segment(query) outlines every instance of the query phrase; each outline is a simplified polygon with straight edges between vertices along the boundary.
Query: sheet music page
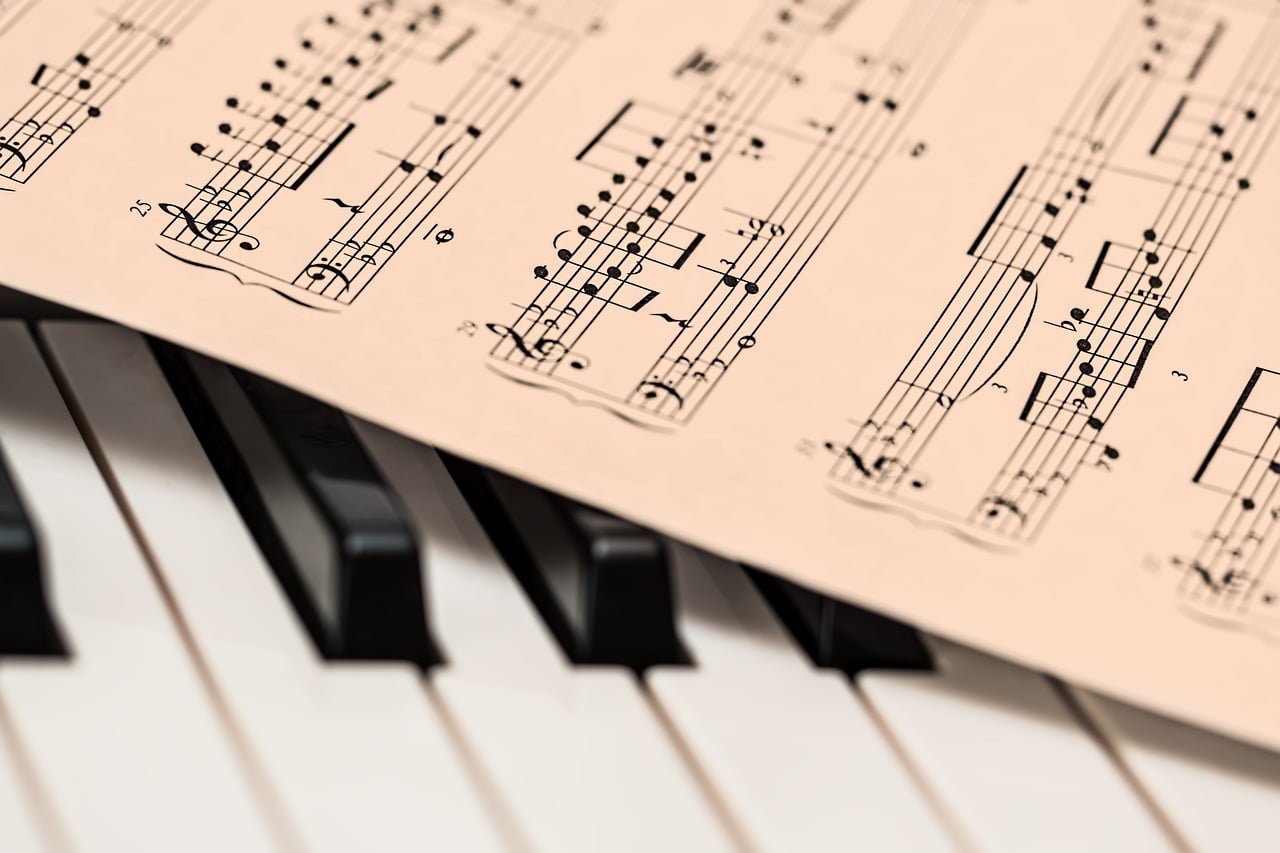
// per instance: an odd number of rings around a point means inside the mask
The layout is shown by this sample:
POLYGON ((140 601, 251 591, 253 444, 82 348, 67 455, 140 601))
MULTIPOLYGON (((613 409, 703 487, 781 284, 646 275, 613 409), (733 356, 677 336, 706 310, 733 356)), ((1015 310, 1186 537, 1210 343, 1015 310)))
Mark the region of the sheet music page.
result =
POLYGON ((732 556, 1086 686, 1271 747, 1280 747, 1280 357, 1277 344, 1280 184, 1273 142, 1280 119, 1280 6, 1269 0, 496 0, 275 2, 234 0, 9 0, 0 4, 0 281, 143 329, 284 381, 368 418, 732 556))

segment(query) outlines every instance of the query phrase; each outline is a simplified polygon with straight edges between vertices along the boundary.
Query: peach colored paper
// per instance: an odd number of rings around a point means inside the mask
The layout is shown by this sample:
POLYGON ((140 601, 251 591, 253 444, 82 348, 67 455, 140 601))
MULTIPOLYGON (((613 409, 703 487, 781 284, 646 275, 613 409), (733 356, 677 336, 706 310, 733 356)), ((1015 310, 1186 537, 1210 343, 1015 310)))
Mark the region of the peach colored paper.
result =
POLYGON ((1274 3, 1081 0, 656 0, 327 4, 238 0, 39 0, 0 35, 0 207, 0 281, 166 337, 297 386, 360 415, 703 545, 1095 689, 1274 748, 1280 746, 1280 473, 1276 126, 1280 121, 1280 13, 1274 3))

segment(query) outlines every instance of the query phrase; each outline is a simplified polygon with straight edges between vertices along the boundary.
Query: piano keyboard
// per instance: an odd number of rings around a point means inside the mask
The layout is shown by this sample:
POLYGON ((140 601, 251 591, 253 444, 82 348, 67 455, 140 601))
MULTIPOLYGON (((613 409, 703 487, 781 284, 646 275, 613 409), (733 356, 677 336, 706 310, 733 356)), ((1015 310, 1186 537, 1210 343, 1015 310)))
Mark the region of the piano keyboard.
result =
POLYGON ((255 376, 101 322, 0 320, 0 850, 308 850, 768 851, 881 850, 1266 850, 1280 840, 1280 757, 1116 703, 661 537, 605 514, 407 440, 255 376))

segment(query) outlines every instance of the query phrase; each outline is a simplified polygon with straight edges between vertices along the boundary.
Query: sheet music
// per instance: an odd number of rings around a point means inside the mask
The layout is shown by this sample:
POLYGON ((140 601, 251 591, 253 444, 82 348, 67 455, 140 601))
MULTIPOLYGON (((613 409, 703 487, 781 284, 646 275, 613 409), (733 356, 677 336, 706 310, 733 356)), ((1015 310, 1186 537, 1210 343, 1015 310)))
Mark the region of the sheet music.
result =
MULTIPOLYGON (((73 52, 39 63, 29 81, 30 94, 6 119, 0 132, 0 175, 10 191, 32 179, 79 132, 110 109, 109 104, 160 52, 171 46, 174 38, 203 4, 203 0, 171 0, 167 2, 134 2, 123 2, 112 12, 89 8, 61 21, 68 28, 83 28, 85 35, 73 52)), ((34 2, 10 3, 0 8, 0 32, 11 28, 34 2)), ((55 43, 58 50, 65 48, 61 31, 55 43)))
POLYGON ((0 4, 0 114, 10 114, 0 141, 0 281, 164 336, 301 387, 363 416, 730 555, 1103 692, 1280 749, 1280 355, 1275 344, 1280 98, 1280 6, 1268 0, 613 0, 478 0, 259 4, 240 0, 137 0, 107 4, 0 4))

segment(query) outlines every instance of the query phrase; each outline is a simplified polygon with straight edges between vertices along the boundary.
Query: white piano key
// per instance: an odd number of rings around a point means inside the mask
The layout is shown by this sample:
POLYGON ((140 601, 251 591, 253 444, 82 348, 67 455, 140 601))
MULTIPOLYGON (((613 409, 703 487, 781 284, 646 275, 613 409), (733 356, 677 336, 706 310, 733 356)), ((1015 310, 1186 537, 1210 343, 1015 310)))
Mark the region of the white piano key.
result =
POLYGON ((107 324, 53 323, 40 327, 50 352, 63 373, 120 494, 148 546, 222 698, 251 745, 308 850, 417 850, 429 845, 451 850, 487 850, 501 847, 485 807, 441 719, 419 687, 416 670, 406 665, 322 662, 211 467, 143 339, 134 333, 107 324))
POLYGON ((1280 754, 1260 749, 1077 689, 1074 694, 1126 767, 1190 848, 1208 853, 1275 850, 1280 840, 1280 754))
POLYGON ((1171 849, 1171 840, 1125 778, 1042 675, 942 641, 931 641, 939 671, 915 673, 870 670, 859 675, 858 684, 972 847, 994 851, 1117 849, 1135 851, 1171 849))
POLYGON ((600 669, 554 679, 538 676, 520 680, 445 671, 433 677, 434 685, 481 764, 489 771, 495 788, 505 796, 514 818, 534 849, 552 851, 733 850, 729 838, 628 673, 611 669, 600 669))
POLYGON ((782 627, 740 567, 673 542, 679 630, 696 666, 692 669, 656 668, 645 675, 650 687, 752 848, 763 851, 847 851, 852 843, 874 850, 945 850, 954 848, 946 829, 843 674, 817 670, 782 627))
POLYGON ((6 853, 34 853, 55 849, 56 828, 41 822, 39 815, 38 792, 34 789, 33 780, 24 778, 17 754, 11 742, 12 734, 0 718, 0 849, 6 853))
POLYGON ((203 684, 156 587, 145 560, 99 472, 26 328, 17 324, 0 324, 0 434, 15 478, 41 533, 56 613, 73 657, 68 661, 7 661, 0 663, 0 701, 69 842, 79 850, 171 851, 175 850, 245 851, 279 849, 269 811, 255 796, 256 777, 236 747, 203 684))
POLYGON ((534 849, 554 851, 732 850, 727 832, 630 673, 605 667, 572 668, 484 534, 435 452, 366 423, 356 422, 357 431, 419 529, 427 570, 432 616, 447 664, 430 676, 431 683, 524 838, 534 849))
POLYGON ((430 618, 441 643, 447 646, 448 667, 519 678, 530 671, 569 673, 568 660, 493 547, 435 451, 363 421, 352 419, 353 427, 392 488, 403 499, 407 513, 417 527, 426 562, 430 618))

